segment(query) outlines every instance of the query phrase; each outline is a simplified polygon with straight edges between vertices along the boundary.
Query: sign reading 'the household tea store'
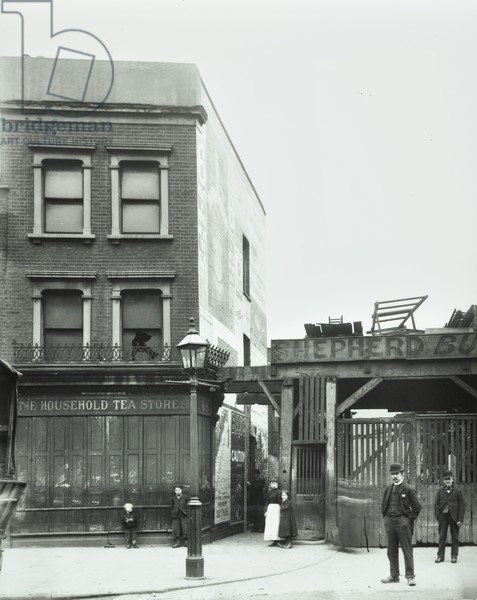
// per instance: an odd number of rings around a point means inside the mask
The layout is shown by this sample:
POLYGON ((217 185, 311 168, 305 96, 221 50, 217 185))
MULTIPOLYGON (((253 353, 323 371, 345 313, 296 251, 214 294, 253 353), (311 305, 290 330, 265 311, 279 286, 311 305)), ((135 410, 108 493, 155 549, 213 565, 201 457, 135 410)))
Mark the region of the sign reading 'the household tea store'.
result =
MULTIPOLYGON (((83 415, 90 414, 116 415, 139 414, 190 414, 190 398, 186 396, 182 397, 162 396, 161 397, 125 398, 110 397, 106 398, 84 398, 50 399, 43 398, 27 399, 21 398, 18 402, 18 416, 24 416, 83 415)), ((210 400, 203 398, 198 399, 198 410, 200 414, 210 416, 211 412, 210 400)))

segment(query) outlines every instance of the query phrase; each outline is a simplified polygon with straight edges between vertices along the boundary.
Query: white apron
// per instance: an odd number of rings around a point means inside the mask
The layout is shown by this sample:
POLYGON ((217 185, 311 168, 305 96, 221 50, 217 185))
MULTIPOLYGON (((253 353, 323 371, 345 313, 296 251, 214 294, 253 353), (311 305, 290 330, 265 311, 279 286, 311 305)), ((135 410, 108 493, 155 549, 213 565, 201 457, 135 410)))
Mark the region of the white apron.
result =
POLYGON ((280 504, 269 504, 267 508, 267 514, 265 519, 264 540, 267 541, 275 541, 281 539, 278 534, 280 517, 280 504))

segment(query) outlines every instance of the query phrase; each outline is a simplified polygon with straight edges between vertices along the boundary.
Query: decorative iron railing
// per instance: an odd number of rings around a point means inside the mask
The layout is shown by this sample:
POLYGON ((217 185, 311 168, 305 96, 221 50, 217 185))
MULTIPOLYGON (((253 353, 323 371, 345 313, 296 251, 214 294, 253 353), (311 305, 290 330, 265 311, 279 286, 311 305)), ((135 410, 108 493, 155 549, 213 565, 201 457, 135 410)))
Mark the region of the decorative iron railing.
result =
MULTIPOLYGON (((14 361, 19 362, 88 362, 92 363, 107 362, 129 362, 133 361, 142 363, 155 362, 167 362, 173 360, 171 347, 166 344, 162 346, 120 346, 116 344, 88 344, 84 346, 72 345, 43 346, 37 345, 20 344, 13 341, 13 347, 14 361)), ((180 357, 177 352, 177 360, 180 361, 180 357)))
POLYGON ((205 363, 207 367, 212 369, 212 370, 216 371, 225 365, 231 353, 227 351, 212 345, 208 345, 206 359, 205 363))

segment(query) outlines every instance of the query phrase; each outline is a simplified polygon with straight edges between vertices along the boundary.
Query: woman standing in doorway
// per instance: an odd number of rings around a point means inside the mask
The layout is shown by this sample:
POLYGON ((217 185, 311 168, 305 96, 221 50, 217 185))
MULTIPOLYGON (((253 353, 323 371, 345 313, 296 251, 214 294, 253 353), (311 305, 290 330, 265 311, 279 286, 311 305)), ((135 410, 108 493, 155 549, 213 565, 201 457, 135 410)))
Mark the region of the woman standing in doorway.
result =
POLYGON ((267 497, 267 502, 265 516, 265 520, 264 541, 271 541, 270 546, 278 546, 280 538, 278 534, 280 519, 280 509, 281 497, 277 480, 273 478, 269 483, 269 491, 267 497))

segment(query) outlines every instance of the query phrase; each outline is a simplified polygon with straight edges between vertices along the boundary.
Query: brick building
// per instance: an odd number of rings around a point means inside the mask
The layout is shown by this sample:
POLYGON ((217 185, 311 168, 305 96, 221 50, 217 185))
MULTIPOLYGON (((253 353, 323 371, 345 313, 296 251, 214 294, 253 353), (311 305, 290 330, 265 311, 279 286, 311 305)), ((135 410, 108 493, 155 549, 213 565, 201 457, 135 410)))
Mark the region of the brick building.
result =
MULTIPOLYGON (((119 507, 128 500, 140 508, 142 530, 151 534, 170 530, 168 503, 173 483, 189 484, 189 389, 175 345, 184 337, 191 316, 204 339, 230 353, 229 365, 263 364, 266 360, 264 209, 194 65, 159 63, 114 63, 114 78, 108 62, 93 61, 85 78, 85 61, 23 57, 2 59, 0 217, 1 328, 0 356, 22 373, 18 383, 18 423, 15 446, 18 479, 27 480, 28 488, 12 527, 12 540, 39 538, 89 539, 118 529, 119 507), (95 102, 94 93, 111 78, 112 86, 103 102, 95 102)), ((250 434, 266 437, 266 423, 250 421, 251 412, 237 407, 232 399, 222 408, 222 387, 212 384, 199 387, 200 495, 204 503, 204 525, 212 531, 217 521, 224 528, 234 522, 243 524, 244 490, 250 434), (220 511, 217 502, 218 445, 230 465, 220 475, 220 511), (219 445, 215 426, 217 415, 227 431, 219 445), (235 502, 231 489, 243 493, 235 502)))

